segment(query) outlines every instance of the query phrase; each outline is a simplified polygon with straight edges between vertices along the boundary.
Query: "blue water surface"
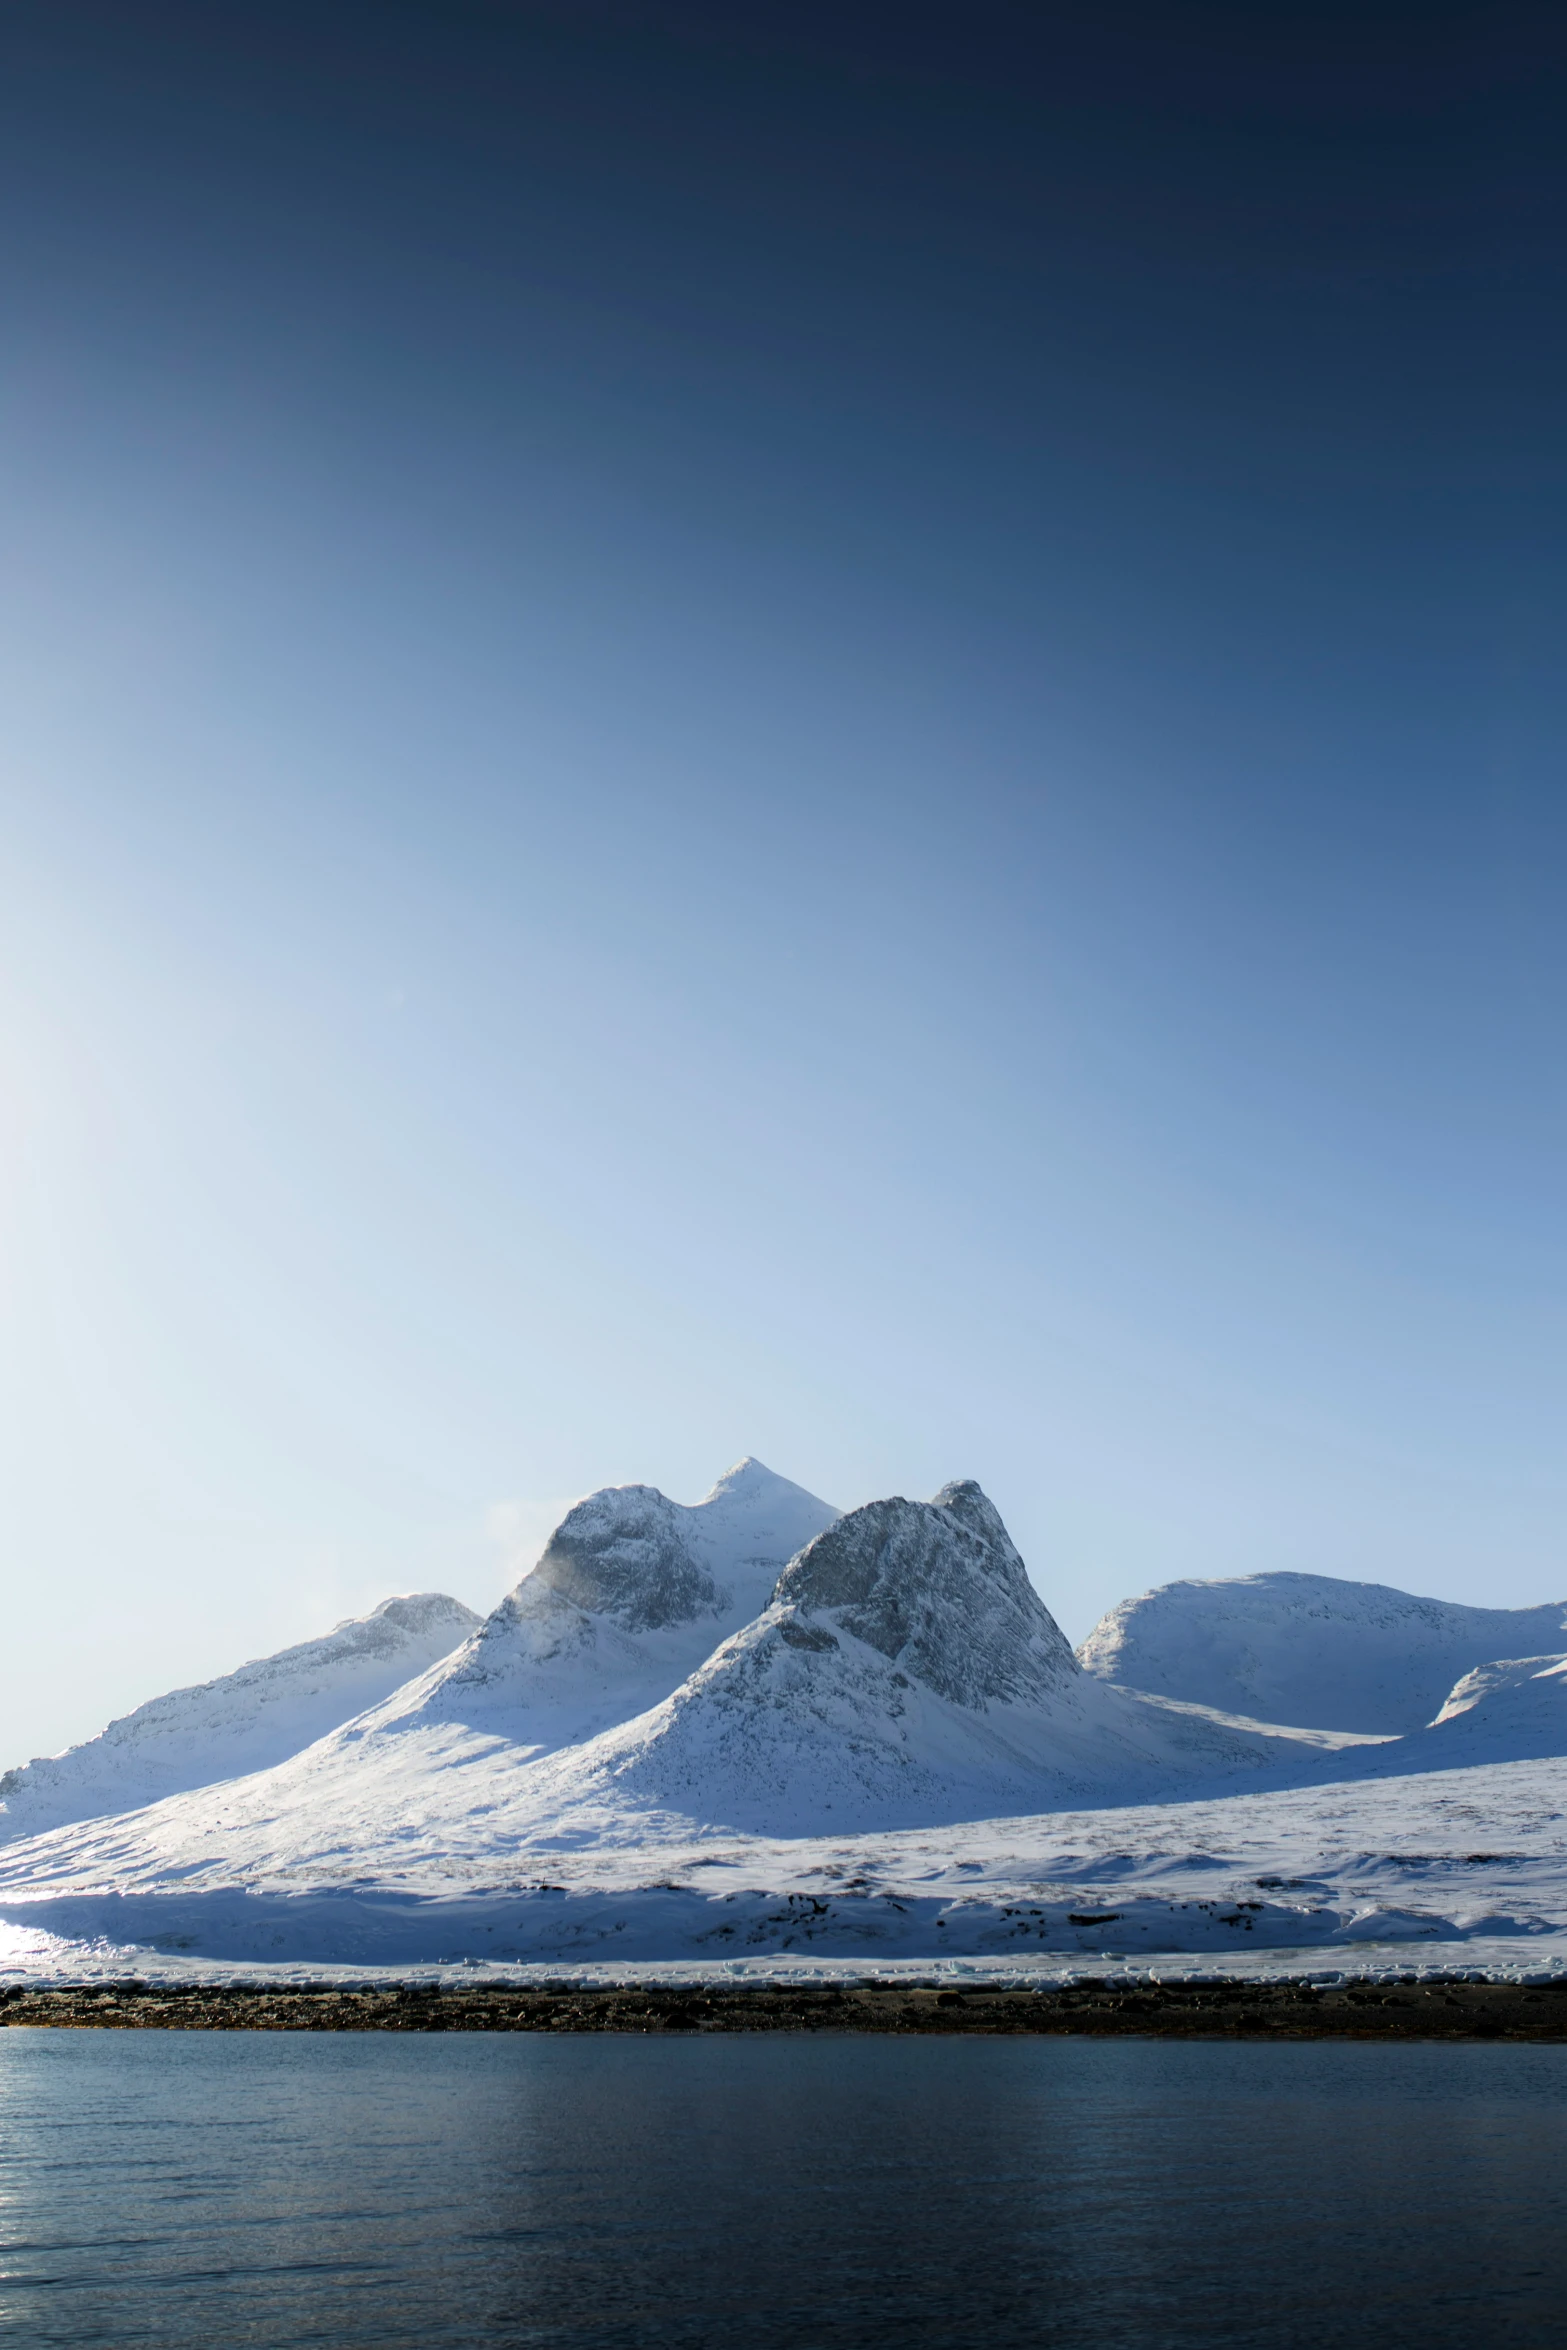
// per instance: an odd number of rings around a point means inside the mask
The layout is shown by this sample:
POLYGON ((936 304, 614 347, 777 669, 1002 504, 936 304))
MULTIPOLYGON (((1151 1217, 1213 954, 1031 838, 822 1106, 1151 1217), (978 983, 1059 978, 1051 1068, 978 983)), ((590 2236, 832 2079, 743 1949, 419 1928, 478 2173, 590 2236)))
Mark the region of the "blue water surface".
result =
POLYGON ((1273 2047, 1093 2040, 182 2033, 11 2029, 0 2032, 0 2335, 31 2345, 421 2345, 566 2345, 582 2350, 948 2345, 1117 2350, 1567 2343, 1567 2048, 1304 2043, 1273 2047))

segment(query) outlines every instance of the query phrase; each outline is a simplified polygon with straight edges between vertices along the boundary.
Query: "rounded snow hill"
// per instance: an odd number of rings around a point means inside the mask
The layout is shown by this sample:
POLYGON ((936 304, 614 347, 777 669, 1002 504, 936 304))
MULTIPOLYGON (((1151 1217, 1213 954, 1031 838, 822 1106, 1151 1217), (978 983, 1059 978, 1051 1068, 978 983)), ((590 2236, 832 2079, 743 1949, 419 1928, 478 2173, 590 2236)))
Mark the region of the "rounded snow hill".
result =
POLYGON ((1227 1580, 1176 1582, 1121 1603, 1101 1620, 1077 1653, 1086 1672, 1127 1687, 1263 1720, 1326 1730, 1394 1734, 1414 1732, 1432 1721, 1460 1676, 1499 1657, 1559 1651, 1567 1628, 1567 1602, 1516 1610, 1486 1609, 1413 1596, 1385 1586, 1281 1571, 1227 1580))
POLYGON ((110 1724, 94 1739, 0 1775, 0 1843, 28 1837, 62 1825, 132 1810, 166 1797, 272 1767, 301 1751, 458 1647, 482 1621, 476 1613, 446 1594, 426 1593, 388 1599, 365 1617, 344 1620, 325 1636, 245 1664, 229 1675, 156 1698, 110 1724))
POLYGON ((1567 1653, 1496 1660, 1467 1673, 1457 1683, 1420 1744, 1462 1752, 1463 1763, 1543 1759, 1567 1753, 1567 1653))

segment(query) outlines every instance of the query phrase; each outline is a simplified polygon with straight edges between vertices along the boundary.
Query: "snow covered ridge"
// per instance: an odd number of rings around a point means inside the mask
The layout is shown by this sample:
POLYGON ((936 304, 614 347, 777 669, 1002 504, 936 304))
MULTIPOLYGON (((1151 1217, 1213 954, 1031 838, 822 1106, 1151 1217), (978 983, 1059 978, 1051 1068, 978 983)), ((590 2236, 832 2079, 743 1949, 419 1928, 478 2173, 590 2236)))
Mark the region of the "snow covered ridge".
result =
POLYGON ((1468 1716, 1494 1712, 1501 1705, 1520 1700, 1549 1707, 1554 1717, 1567 1677, 1567 1654, 1498 1660, 1469 1672, 1457 1682, 1432 1727, 1468 1716))
POLYGON ((524 1850, 647 1849, 676 1821, 684 1834, 721 1828, 781 1837, 951 1822, 1095 1801, 1124 1801, 1321 1764, 1342 1741, 1229 1722, 1108 1687, 1080 1671, 987 1498, 972 1484, 949 1485, 929 1504, 891 1498, 841 1516, 750 1461, 690 1510, 640 1486, 600 1493, 572 1511, 536 1569, 452 1655, 276 1767, 17 1848, 0 1877, 57 1889, 89 1879, 204 1894, 303 1876, 315 1885, 479 1868, 524 1850), (810 1537, 781 1568, 777 1550, 803 1526, 810 1537))
POLYGON ((111 1723, 95 1739, 0 1774, 0 1844, 67 1824, 131 1810, 167 1796, 266 1769, 301 1750, 455 1648, 481 1623, 474 1611, 442 1593, 389 1598, 364 1618, 346 1619, 322 1637, 245 1664, 228 1676, 158 1697, 111 1723))
POLYGON ((469 1727, 480 1749, 502 1728, 508 1755, 524 1759, 640 1713, 680 1684, 724 1636, 763 1607, 785 1562, 837 1519, 835 1509, 750 1459, 728 1471, 701 1503, 683 1508, 648 1486, 603 1489, 575 1506, 557 1528, 537 1565, 486 1619, 439 1593, 391 1600, 366 1617, 208 1684, 153 1700, 81 1746, 0 1777, 0 1845, 261 1773, 326 1740, 322 1790, 339 1763, 345 1823, 358 1817, 373 1783, 385 1801, 417 1800, 416 1784, 454 1759, 469 1727), (390 1751, 401 1769, 376 1776, 390 1751))
MULTIPOLYGON (((531 1747, 520 1775, 492 1748, 481 1760, 492 1787, 489 1816, 519 1838, 634 1839, 654 1817, 680 1816, 778 1836, 813 1832, 829 1820, 845 1830, 977 1818, 1009 1809, 1117 1797, 1321 1759, 1322 1745, 1257 1725, 1222 1724, 1197 1710, 1166 1707, 1085 1677, 1033 1587, 994 1507, 973 1483, 953 1484, 927 1504, 894 1497, 851 1511, 806 1546, 780 1574, 770 1603, 656 1702, 591 1736, 531 1747)), ((518 1715, 510 1736, 533 1736, 531 1719, 518 1715)))
POLYGON ((18 1818, 0 1858, 0 1918, 17 1931, 191 1956, 321 1964, 717 1962, 801 1950, 994 1960, 1043 1955, 1520 1941, 1567 1948, 1567 1870, 1560 1828, 1567 1758, 1567 1643, 1559 1610, 1479 1611, 1298 1575, 1173 1586, 1117 1611, 1074 1658, 988 1498, 971 1482, 839 1512, 750 1460, 689 1507, 643 1485, 602 1490, 570 1510, 536 1566, 480 1625, 467 1616, 440 1650, 392 1667, 357 1710, 335 1683, 322 1735, 245 1763, 232 1690, 289 1657, 143 1709, 81 1754, 168 1710, 209 1705, 181 1793, 128 1778, 116 1752, 76 1810, 18 1818), (1378 1732, 1373 1700, 1405 1724, 1378 1732))
POLYGON ((1077 1653, 1086 1672, 1123 1686, 1261 1720, 1360 1733, 1403 1734, 1438 1718, 1460 1678, 1499 1659, 1545 1658, 1567 1652, 1567 1601, 1519 1610, 1487 1609, 1416 1597, 1387 1587, 1296 1573, 1268 1573, 1222 1581, 1179 1581, 1122 1602, 1101 1620, 1077 1653))
POLYGON ((535 1565, 455 1654, 367 1716, 358 1733, 372 1741, 450 1726, 500 1733, 531 1756, 574 1744, 646 1710, 679 1686, 725 1638, 765 1607, 784 1564, 838 1519, 837 1510, 749 1457, 727 1472, 698 1505, 675 1504, 655 1488, 637 1485, 602 1489, 571 1508, 535 1565))

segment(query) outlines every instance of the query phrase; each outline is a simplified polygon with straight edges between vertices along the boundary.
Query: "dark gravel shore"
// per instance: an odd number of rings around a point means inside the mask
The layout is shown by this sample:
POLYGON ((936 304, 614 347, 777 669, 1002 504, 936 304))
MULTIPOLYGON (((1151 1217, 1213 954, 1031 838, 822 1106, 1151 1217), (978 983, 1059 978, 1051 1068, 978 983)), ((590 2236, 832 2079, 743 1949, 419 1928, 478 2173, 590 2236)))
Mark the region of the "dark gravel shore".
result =
POLYGON ((918 2033, 1155 2035, 1159 2036, 1567 2040, 1567 1981, 1538 1985, 1407 1981, 1320 1986, 1288 1981, 1126 1986, 1086 1983, 1066 1989, 962 1989, 908 1986, 636 1988, 377 1987, 367 1988, 156 1986, 134 1983, 0 1991, 0 2026, 145 2029, 634 2032, 860 2031, 918 2033))

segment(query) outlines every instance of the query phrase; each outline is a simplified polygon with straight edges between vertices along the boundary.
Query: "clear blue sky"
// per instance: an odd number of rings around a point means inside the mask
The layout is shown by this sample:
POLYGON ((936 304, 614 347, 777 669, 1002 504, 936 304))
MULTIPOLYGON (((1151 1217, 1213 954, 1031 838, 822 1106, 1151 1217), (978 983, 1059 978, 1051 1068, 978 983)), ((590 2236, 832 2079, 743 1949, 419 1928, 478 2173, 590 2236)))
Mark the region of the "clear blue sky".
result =
POLYGON ((690 1500, 747 1451, 841 1504, 978 1475, 1074 1638, 1120 1595, 1175 1576, 1298 1567, 1498 1605, 1566 1595, 1562 589, 1566 44, 1558 15, 1490 9, 528 6, 15 2, 0 36, 3 879, 0 883, 2 1763, 91 1731, 108 1713, 415 1586, 492 1604, 566 1498, 634 1479, 690 1500))

